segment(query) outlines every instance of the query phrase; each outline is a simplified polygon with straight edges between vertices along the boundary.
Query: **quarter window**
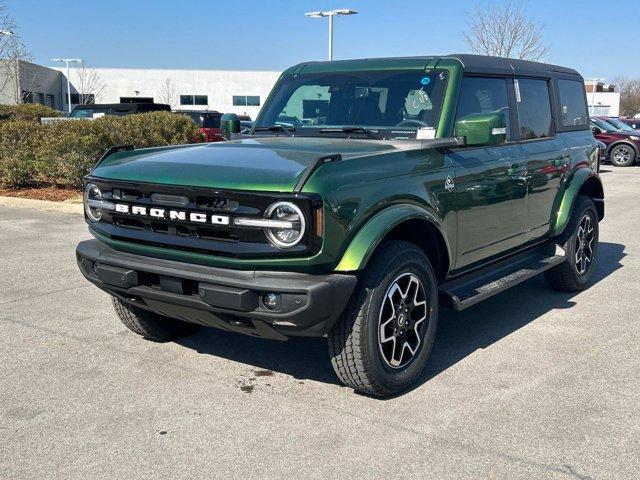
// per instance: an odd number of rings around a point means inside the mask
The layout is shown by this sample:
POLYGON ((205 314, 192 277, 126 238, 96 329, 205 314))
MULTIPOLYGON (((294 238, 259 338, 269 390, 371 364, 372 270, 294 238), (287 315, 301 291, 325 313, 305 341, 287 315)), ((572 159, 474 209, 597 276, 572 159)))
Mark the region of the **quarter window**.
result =
POLYGON ((521 79, 515 79, 514 84, 519 127, 521 140, 527 140, 551 137, 553 134, 553 125, 550 98, 548 84, 547 80, 521 79))
POLYGON ((495 113, 500 114, 507 129, 507 134, 506 138, 510 139, 509 106, 506 79, 494 78, 465 77, 463 79, 456 117, 456 121, 469 115, 485 113, 495 113))
MULTIPOLYGON (((558 88, 562 119, 562 125, 566 127, 581 126, 588 126, 588 118, 587 109, 585 101, 585 96, 584 83, 577 81, 560 79, 558 82, 558 88)), ((600 112, 594 113, 600 115, 605 114, 600 112)))

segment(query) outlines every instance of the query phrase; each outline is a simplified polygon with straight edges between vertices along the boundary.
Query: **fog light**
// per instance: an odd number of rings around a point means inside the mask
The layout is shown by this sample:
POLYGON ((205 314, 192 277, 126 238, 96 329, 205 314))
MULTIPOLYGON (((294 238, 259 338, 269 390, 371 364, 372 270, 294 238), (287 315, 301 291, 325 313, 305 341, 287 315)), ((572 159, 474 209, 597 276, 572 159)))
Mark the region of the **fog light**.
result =
POLYGON ((274 293, 266 293, 268 294, 263 295, 262 299, 265 307, 270 310, 274 310, 278 307, 279 301, 279 295, 278 295, 274 293))

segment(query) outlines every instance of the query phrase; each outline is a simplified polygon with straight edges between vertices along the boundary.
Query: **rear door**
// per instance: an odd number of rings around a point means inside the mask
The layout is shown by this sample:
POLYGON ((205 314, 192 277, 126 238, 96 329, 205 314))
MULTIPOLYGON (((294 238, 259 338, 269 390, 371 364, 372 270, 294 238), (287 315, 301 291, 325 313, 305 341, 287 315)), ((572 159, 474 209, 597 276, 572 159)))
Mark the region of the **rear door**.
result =
POLYGON ((497 146, 457 149, 448 154, 454 166, 458 224, 458 241, 456 269, 464 268, 503 252, 523 243, 523 235, 526 229, 526 180, 524 176, 526 168, 521 146, 513 141, 513 94, 509 95, 511 85, 507 79, 494 77, 465 77, 462 84, 456 120, 475 113, 501 112, 505 121, 507 132, 503 143, 497 146))
POLYGON ((553 111, 550 81, 546 79, 524 78, 515 78, 514 85, 518 129, 517 134, 526 159, 527 196, 526 205, 526 240, 533 240, 543 236, 549 231, 554 202, 559 192, 561 181, 568 169, 569 159, 565 144, 556 135, 553 111))

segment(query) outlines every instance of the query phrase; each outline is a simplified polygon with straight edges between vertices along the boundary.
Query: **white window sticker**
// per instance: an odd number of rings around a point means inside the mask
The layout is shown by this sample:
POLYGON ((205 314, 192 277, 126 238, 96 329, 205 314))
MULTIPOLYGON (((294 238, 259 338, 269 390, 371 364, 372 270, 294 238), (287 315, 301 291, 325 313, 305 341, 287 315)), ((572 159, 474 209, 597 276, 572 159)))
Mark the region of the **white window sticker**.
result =
POLYGON ((516 101, 519 103, 521 102, 521 95, 520 90, 519 83, 518 79, 514 79, 514 85, 516 101))
POLYGON ((435 128, 431 127, 419 127, 416 134, 416 139, 421 140, 427 140, 434 139, 435 137, 435 128))

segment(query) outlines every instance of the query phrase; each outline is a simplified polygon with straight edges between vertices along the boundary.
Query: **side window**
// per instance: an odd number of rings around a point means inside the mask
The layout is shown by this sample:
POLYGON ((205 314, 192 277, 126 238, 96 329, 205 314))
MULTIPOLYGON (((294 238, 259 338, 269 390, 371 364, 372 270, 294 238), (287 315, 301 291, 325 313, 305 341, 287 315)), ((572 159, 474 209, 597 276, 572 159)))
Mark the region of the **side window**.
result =
POLYGON ((553 135, 553 124, 548 83, 546 80, 520 79, 515 79, 514 84, 516 100, 516 104, 521 140, 527 140, 545 138, 553 135))
POLYGON ((588 127, 588 119, 587 108, 585 100, 585 96, 584 83, 577 81, 560 79, 558 82, 558 89, 562 119, 562 126, 567 127, 581 126, 588 127))
POLYGON ((468 115, 482 113, 499 113, 503 118, 504 124, 507 128, 507 139, 511 138, 510 133, 509 110, 506 79, 497 78, 465 77, 463 79, 456 117, 456 121, 468 115))

